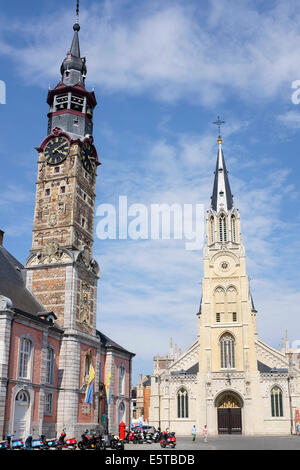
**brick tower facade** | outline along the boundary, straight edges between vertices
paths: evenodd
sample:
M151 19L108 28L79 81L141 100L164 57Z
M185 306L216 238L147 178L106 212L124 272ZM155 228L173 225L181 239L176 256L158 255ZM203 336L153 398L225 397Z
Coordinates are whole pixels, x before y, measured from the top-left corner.
M100 345L96 333L97 280L100 276L98 263L93 259L93 241L96 174L99 163L96 149L93 142L93 111L97 103L93 92L87 91L85 87L86 65L85 58L80 57L79 34L80 27L77 21L74 27L74 35L71 47L61 66L61 80L53 90L49 90L47 101L50 107L48 115L48 135L37 149L38 153L38 170L32 245L31 252L26 264L26 286L48 311L54 312L58 324L64 331L59 360L60 378L60 391L58 401L58 428L67 427L70 433L79 434L81 427L96 423L98 413L97 402L94 407L84 403L84 395L91 363L96 371L95 388L99 387L99 371Z

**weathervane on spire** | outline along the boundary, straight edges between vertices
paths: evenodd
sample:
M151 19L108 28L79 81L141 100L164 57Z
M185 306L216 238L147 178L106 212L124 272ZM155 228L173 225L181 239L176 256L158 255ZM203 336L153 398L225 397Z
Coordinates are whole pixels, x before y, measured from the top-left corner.
M221 120L219 116L218 116L217 120L214 122L212 123L218 126L219 134L218 140L220 144L221 141L222 143L221 134L221 125L225 123L225 121Z

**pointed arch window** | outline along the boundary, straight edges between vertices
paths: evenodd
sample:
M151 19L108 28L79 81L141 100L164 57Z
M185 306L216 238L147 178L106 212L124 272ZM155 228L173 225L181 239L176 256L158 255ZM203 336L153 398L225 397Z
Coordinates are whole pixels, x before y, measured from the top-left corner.
M214 218L212 215L210 218L210 243L214 243Z
M226 217L224 213L222 213L219 218L219 238L221 242L226 242L227 240L227 232L226 221Z
M221 337L220 342L220 350L221 368L235 368L235 342L234 338L231 334L227 333L226 333Z
M188 401L189 401L188 397L188 393L186 389L182 388L178 391L177 396L177 417L180 418L188 418L188 412L189 414L188 405Z
M231 229L232 237L232 241L235 242L237 241L236 236L236 218L233 214L231 217Z
M272 417L282 417L283 415L283 407L282 390L277 386L276 386L272 388L271 393L271 411Z

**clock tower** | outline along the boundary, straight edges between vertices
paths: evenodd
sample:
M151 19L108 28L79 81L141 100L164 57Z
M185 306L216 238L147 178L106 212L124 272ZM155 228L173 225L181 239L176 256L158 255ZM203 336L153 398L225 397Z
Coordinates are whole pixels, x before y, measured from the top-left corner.
M80 423L94 425L97 421L98 405L96 399L94 406L86 405L83 399L91 364L96 372L95 391L99 385L99 371L100 345L96 330L97 283L100 276L99 267L93 256L93 243L96 175L100 164L93 138L93 111L97 104L94 92L86 89L85 82L87 70L86 61L80 54L79 37L80 26L77 15L71 47L61 65L61 79L55 88L49 90L47 100L49 107L47 136L36 149L38 153L38 164L32 245L26 265L26 285L47 311L54 313L60 327L64 330L59 359L59 368L61 372L57 414L58 429L66 427L70 433L81 430Z

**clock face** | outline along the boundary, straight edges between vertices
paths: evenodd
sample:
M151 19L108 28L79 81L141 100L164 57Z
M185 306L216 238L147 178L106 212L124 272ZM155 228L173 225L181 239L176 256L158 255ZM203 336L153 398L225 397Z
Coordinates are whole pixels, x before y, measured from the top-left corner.
M47 144L44 150L44 155L45 159L49 164L53 165L57 165L61 163L61 162L65 160L69 152L69 143L67 139L63 137L53 137Z
M93 168L92 160L93 158L93 154L94 154L92 146L87 142L84 142L82 146L81 153L82 160L84 168L90 173L92 172Z

